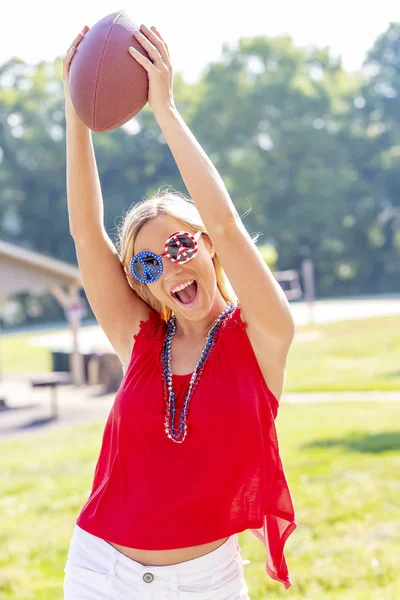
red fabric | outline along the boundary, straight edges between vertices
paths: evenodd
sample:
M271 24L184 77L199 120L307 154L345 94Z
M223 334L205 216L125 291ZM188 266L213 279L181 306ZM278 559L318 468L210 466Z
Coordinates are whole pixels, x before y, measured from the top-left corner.
M266 547L266 571L270 577L284 584L285 589L291 586L284 554L284 544L296 526L293 504L280 457L275 423L278 407L277 399L267 387L246 332L238 307L223 323L199 384L194 393L189 407L187 437L181 445L167 438L164 428L165 402L161 375L160 354L168 327L157 313L151 312L148 321L141 323L127 371L117 394L105 426L100 453L95 470L91 493L76 521L82 529L111 542L139 549L160 550L200 545L250 529ZM189 375L173 376L179 418L190 379Z

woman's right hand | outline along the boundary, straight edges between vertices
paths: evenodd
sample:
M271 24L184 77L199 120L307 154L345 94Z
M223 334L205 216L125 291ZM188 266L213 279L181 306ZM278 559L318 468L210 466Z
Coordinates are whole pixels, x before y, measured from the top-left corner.
M69 49L63 59L63 77L64 83L65 99L67 103L71 100L70 96L69 75L70 65L74 55L77 47L83 38L90 28L86 25L79 34L75 38L72 43Z

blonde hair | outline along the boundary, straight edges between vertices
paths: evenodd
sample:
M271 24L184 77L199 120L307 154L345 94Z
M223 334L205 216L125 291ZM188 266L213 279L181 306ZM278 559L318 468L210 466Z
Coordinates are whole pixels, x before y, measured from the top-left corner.
M147 304L161 315L166 322L172 315L171 309L157 300L149 289L147 284L141 283L133 277L130 268L131 260L134 254L134 246L136 237L144 224L151 219L161 215L172 217L181 223L185 230L188 226L195 231L201 231L208 235L200 214L193 201L173 188L168 187L165 189L159 188L152 196L133 205L123 217L122 223L118 228L117 250L130 286ZM218 289L226 302L237 304L237 298L216 253L212 258L215 271Z

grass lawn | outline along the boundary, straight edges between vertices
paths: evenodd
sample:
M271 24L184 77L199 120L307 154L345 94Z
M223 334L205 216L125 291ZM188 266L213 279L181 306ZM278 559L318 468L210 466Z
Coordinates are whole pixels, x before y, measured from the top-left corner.
M400 356L400 316L398 315L307 327L297 327L297 334L290 350L285 385L285 391L289 392L383 390L400 390L400 369L398 357ZM47 348L29 346L30 336L38 336L34 334L17 334L3 336L0 342L1 368L4 373L14 373L18 372L31 373L51 371L51 355ZM311 335L316 339L305 339Z
M277 425L282 459L295 505L298 527L287 541L285 552L293 585L287 590L267 576L264 568L265 549L250 531L239 533L239 539L243 557L252 561L244 569L251 600L273 600L289 597L294 600L398 600L400 592L400 523L399 503L400 491L400 445L399 404L395 402L292 404L283 403L278 414ZM0 499L2 520L0 551L0 596L2 600L62 600L63 570L75 520L89 493L105 420L66 428L30 438L0 441Z
M32 374L50 372L52 368L51 352L48 348L39 346L37 347L30 345L30 339L39 336L39 332L33 333L19 333L2 335L0 339L1 373L28 373Z
M384 390L400 390L400 315L361 320L345 321L313 327L297 328L297 335L290 349L285 384L285 391L290 392ZM306 335L314 335L316 339L306 341Z

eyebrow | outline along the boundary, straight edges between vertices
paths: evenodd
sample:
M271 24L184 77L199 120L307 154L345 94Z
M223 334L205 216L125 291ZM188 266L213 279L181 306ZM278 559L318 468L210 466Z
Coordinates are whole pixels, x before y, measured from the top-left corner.
M134 251L133 256L134 256L140 252L149 251L147 252L152 252L158 256L164 252L165 248L165 244L166 240L175 232L173 232L170 234L165 238L164 245L161 251L161 252L158 253L148 249L148 248L141 249L136 251Z

